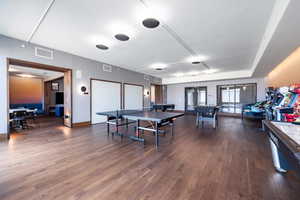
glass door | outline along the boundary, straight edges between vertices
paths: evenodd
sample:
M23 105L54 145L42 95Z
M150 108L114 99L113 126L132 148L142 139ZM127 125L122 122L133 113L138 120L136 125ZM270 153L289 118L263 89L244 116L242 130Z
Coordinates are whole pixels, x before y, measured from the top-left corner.
M242 105L245 104L255 103L256 101L256 95L257 91L255 83L250 83L248 84L243 84L225 85L221 85L217 86L217 101L219 106L221 106L221 112L236 113L241 113L242 109Z
M195 111L195 107L201 105L205 105L207 102L207 91L206 87L188 87L186 88L185 89L185 112L193 112Z

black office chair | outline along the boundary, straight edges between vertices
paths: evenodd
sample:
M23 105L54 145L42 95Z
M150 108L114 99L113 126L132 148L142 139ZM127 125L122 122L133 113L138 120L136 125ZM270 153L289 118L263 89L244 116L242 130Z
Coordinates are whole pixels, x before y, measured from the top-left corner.
M30 122L36 125L38 124L36 119L37 119L38 114L37 113L37 109L29 109L32 111L28 112L27 111L26 121L28 122L30 119ZM34 128L34 126L29 126L30 128Z
M213 123L213 127L216 128L217 126L218 119L217 118L217 114L218 108L215 106L197 106L195 109L197 115L196 120L196 124L198 128L201 120L201 122L202 128L204 124L204 121L212 121Z
M13 116L12 120L15 128L17 128L28 129L29 127L27 121L27 112L25 111L15 111L14 113L13 111Z

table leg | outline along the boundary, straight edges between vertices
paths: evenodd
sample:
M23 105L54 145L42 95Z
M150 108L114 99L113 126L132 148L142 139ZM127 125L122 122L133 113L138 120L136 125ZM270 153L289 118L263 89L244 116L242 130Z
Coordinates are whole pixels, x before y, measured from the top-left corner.
M173 131L174 127L174 121L172 121L171 124L171 134L173 138L174 133L174 129Z
M116 118L116 135L119 135L119 129L118 122L118 118ZM113 134L114 136L114 133Z
M196 126L199 127L199 113L197 111L196 116Z
M109 120L109 117L107 115L107 122L106 120L107 124L107 134L109 137L110 126L109 122L108 124Z
M159 140L159 136L158 135L159 133L158 124L159 123L155 122L155 130L156 144L156 148L158 151Z
M139 139L140 137L139 130L140 124L140 120L137 120L137 124L136 135Z
M110 128L110 124L108 122L107 124L107 134L109 137Z

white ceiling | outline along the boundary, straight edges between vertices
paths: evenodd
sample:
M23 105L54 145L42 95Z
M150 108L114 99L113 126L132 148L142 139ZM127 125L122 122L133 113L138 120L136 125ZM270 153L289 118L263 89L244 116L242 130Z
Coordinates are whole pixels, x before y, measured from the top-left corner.
M53 71L40 69L25 67L18 66L12 65L10 65L9 68L10 74L15 75L21 75L19 74L33 75L35 79L36 78L44 79L44 81L47 81L52 80L57 78L65 76L64 75L64 73L60 72Z
M31 41L31 42L96 60L140 72L156 76L165 79L174 78L174 74L182 74L187 77L196 72L202 73L206 68L201 65L193 65L185 61L192 53L188 51L165 29L166 25L179 36L196 54L206 56L205 61L211 69L215 69L219 71L213 74L205 75L209 80L226 73L238 74L240 72L251 71L253 62L265 33L274 6L277 0L181 0L151 0L146 1L148 8L139 0L92 0L88 1L76 0L56 0L53 5ZM0 19L10 19L8 20L0 20L0 34L27 41L51 0L2 0L0 7ZM157 17L162 23L157 29L146 29L141 22L147 16ZM127 34L132 38L127 42L119 42L113 36L118 32ZM150 66L156 63L167 63L166 69L162 71L156 71ZM94 46L99 43L105 43L111 48L107 51L101 51Z

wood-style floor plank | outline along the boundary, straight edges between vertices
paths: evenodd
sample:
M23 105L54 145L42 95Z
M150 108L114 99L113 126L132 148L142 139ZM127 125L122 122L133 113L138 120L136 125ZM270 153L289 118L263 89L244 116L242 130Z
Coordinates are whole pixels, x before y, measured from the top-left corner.
M127 139L122 140L118 137L107 137L105 125L99 125L70 129L62 126L44 127L13 135L9 142L0 142L0 200L31 199L57 199L66 200L70 199L137 200L155 200L159 199L174 200L193 200L197 199L210 200L232 200L273 199L295 200L300 198L300 179L292 172L285 174L279 174L273 168L270 149L266 134L259 130L259 124L249 121L243 122L239 118L220 117L219 127L215 130L209 125L205 125L205 128L196 128L194 116L184 116L176 121L174 138L168 135L161 137L161 145L158 152L154 147L154 137L150 134L145 135L147 142L145 146ZM133 134L132 127L128 134Z

